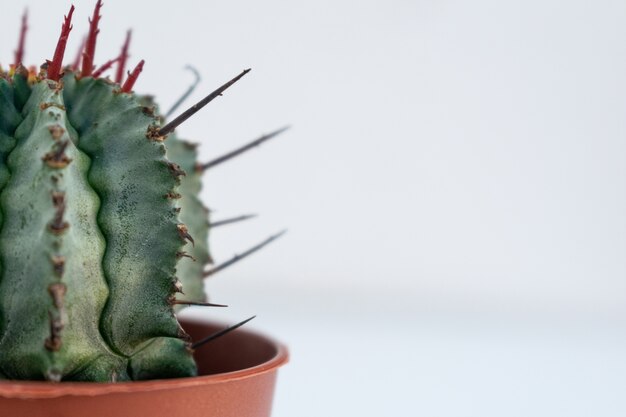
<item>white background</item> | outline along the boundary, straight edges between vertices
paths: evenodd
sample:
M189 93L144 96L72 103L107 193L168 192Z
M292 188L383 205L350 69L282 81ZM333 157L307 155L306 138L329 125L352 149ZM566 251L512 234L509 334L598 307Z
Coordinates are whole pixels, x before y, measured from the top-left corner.
M105 2L96 62L116 56L127 28L134 28L131 63L147 60L135 90L154 94L166 109L192 80L182 67L192 63L204 78L191 103L249 66L253 72L177 131L199 142L203 161L288 123L294 127L273 142L207 174L203 196L217 219L248 212L262 214L257 220L216 230L211 239L215 259L222 260L287 226L289 234L259 254L211 279L208 286L213 300L230 304L228 311L203 313L230 322L258 313L254 327L266 330L290 344L293 362L281 371L274 417L419 415L436 416L622 416L626 414L626 321L626 5L621 1L361 1L157 2ZM37 65L52 56L67 1L55 0L31 5L26 61ZM0 62L11 61L24 0L2 4L3 23ZM67 52L72 58L95 2L76 1L75 25Z

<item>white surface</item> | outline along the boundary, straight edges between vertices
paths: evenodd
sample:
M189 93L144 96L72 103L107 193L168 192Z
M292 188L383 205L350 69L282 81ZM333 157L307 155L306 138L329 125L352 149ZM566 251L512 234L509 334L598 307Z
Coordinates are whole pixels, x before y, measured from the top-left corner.
M244 297L240 294L220 294L220 299L237 298L238 302L228 311L211 312L210 316L232 321L235 316L242 318L258 312L251 326L280 337L290 346L292 361L279 372L273 417L357 416L362 417L395 416L466 417L559 417L623 417L626 413L626 322L582 316L559 317L471 314L449 314L425 311L403 311L402 297L352 300L343 306L348 295L308 294L272 295L267 293L255 294L245 292Z
M250 65L253 72L178 131L184 136L201 140L203 160L290 122L294 127L286 136L208 174L204 196L219 218L251 211L263 216L253 222L215 231L212 240L216 260L221 260L287 225L291 233L266 251L224 273L209 284L214 300L234 306L227 312L209 312L232 321L258 313L257 325L289 341L294 361L281 373L276 417L416 415L435 416L624 416L624 318L626 297L626 3L617 0L335 1L158 2L109 0L104 7L97 62L116 56L127 26L135 28L131 62L147 59L145 70L136 86L138 91L155 93L165 109L186 87L191 78L181 67L193 63L205 78L193 101ZM32 6L27 59L36 64L51 56L67 1L52 0ZM10 60L23 2L2 4L3 28L1 62ZM68 52L72 57L94 1L80 1Z

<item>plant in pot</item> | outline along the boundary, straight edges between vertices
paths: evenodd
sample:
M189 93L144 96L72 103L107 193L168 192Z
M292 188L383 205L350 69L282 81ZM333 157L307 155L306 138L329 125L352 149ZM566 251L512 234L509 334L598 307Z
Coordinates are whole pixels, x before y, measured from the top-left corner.
M275 235L222 265L212 266L207 240L210 227L208 212L199 199L202 172L279 134L284 128L208 163L198 163L195 145L177 138L174 129L250 71L243 72L167 123L150 97L136 95L132 89L143 67L143 60L126 74L130 32L119 56L96 67L94 61L102 2L98 0L82 47L72 65L64 63L65 48L72 27L73 5L65 18L54 54L38 69L22 66L27 21L23 18L21 36L12 66L0 72L0 409L3 415L32 416L54 415L195 416L269 416L276 369L288 359L285 348L263 336L243 331L229 333L251 319L229 327L195 321L179 322L176 313L187 305L218 306L207 302L203 289L203 279L266 245L281 234ZM245 217L213 223L213 227L240 219ZM112 81L105 75L115 69Z

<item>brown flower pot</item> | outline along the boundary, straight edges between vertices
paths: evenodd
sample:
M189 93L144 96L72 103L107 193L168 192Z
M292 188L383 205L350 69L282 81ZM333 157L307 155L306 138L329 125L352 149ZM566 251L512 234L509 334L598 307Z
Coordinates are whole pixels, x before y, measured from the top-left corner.
M0 381L0 415L19 417L85 417L110 417L114 416L135 417L196 417L269 417L278 367L288 362L288 353L284 346L262 335L249 331L239 329L198 349L195 356L199 367L199 377L120 383L59 383L16 381ZM184 320L180 322L195 341L226 326L196 320Z

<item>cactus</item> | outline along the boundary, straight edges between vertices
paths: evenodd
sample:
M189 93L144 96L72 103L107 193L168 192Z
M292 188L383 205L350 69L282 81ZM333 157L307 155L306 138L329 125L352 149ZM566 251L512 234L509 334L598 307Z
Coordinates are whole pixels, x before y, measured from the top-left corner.
M120 55L96 68L94 60L102 2L97 0L88 35L74 65L63 66L66 44L72 28L73 5L65 18L54 56L37 71L22 65L27 24L25 15L14 62L7 71L0 69L0 379L109 382L193 376L197 373L192 351L217 335L193 343L179 324L175 312L186 305L207 305L203 289L203 279L273 240L276 235L222 265L206 270L212 262L207 243L209 229L208 212L198 197L204 170L276 135L279 130L210 163L198 164L195 144L178 139L173 129L248 73L247 69L167 125L150 98L133 93L133 87L144 66L143 60L125 77L130 31ZM117 64L115 80L102 77Z

